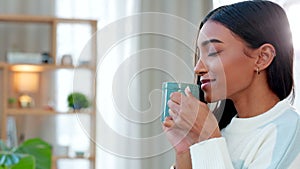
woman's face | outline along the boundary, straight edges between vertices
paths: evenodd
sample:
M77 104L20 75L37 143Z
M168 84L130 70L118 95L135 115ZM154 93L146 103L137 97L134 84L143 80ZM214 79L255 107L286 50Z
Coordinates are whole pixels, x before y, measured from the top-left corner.
M197 63L194 69L195 73L201 76L200 78L202 83L201 88L204 91L206 102L214 102L225 98L234 99L244 95L244 93L251 91L249 89L255 73L255 61L254 57L251 57L254 51L246 46L246 43L220 23L212 21L207 21L202 28L197 41L198 47L197 53L200 58Z

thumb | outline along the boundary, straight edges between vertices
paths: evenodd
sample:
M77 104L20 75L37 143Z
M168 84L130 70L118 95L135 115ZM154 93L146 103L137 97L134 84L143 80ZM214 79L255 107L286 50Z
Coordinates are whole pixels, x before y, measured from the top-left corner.
M185 92L186 96L193 96L193 95L189 86L188 85L185 89Z

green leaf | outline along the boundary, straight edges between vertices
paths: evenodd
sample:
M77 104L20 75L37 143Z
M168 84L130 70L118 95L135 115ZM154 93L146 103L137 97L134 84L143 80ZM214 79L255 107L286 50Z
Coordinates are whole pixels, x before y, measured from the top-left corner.
M36 165L36 169L50 169L51 167L51 155L52 157L51 149L51 145L44 141L39 138L33 138L35 139L31 139L27 140L20 145L16 151L16 153L26 154L30 154L31 155L35 158Z
M0 157L0 165L3 166L11 166L17 164L20 160L21 157L18 155L17 154L13 154L10 152L6 153L8 152L1 152Z
M90 106L89 102L84 94L78 92L74 92L70 94L69 94L67 98L69 108L70 107L76 109L86 108Z
M21 158L19 155L15 154L11 154L11 156L9 156L10 160L11 160L12 164L15 164L19 162Z
M4 165L6 158L6 154L0 154L0 165Z
M0 142L0 150L3 151L8 151L9 149L6 145L1 139Z
M24 155L26 156L22 157L20 161L15 165L10 168L12 169L35 169L35 158L31 155Z

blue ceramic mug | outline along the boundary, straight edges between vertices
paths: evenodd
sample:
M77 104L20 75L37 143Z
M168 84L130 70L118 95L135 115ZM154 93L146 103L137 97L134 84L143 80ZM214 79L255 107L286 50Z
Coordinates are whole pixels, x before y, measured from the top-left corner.
M169 108L167 104L170 99L170 94L174 92L180 92L184 94L184 91L188 85L194 97L198 98L199 100L199 85L195 84L186 83L168 82L164 82L162 86L162 110L161 121L164 121L167 116L169 116Z

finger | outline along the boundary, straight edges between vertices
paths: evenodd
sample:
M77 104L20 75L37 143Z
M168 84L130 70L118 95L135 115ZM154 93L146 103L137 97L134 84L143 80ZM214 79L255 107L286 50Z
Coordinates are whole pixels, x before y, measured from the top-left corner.
M170 99L171 100L176 103L179 104L180 104L182 95L182 93L178 92L173 92L172 94L171 92Z
M193 96L194 97L189 86L188 86L185 88L185 92L186 96Z
M174 110L174 114L175 112L177 115L180 110L180 105L176 103L171 100L169 100L167 104L170 110L171 109L173 112Z
M167 120L172 120L172 117L168 116L164 119Z
M174 126L175 124L171 117L166 117L163 123L163 125L165 128L169 128Z
M178 115L179 114L175 112L170 109L169 110L169 117L172 117L170 118L175 119Z

